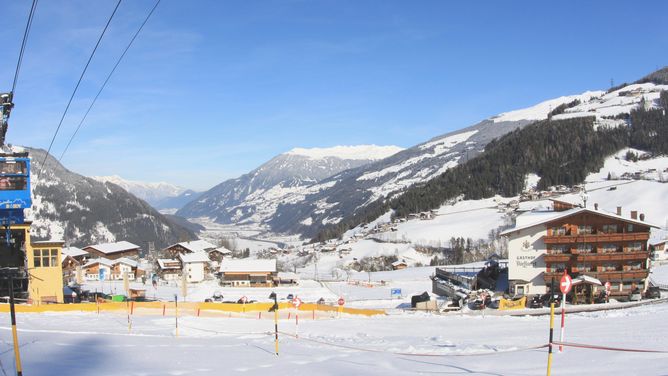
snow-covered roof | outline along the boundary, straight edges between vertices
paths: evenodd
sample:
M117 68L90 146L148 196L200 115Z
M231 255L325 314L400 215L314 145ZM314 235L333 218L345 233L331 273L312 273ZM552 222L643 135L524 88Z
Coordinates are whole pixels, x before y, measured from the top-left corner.
M125 241L120 241L122 242L100 244L88 246L84 248L91 248L96 250L105 254L109 254L132 250L141 248L139 246L129 242Z
M127 258L123 257L112 261L114 265L119 263L123 263L132 267L136 267L138 266L138 262L134 260Z
M215 251L220 253L224 255L227 255L232 254L232 251L222 246L215 249L208 251L211 252Z
M525 229L560 219L579 214L584 212L607 217L609 218L622 220L626 222L656 228L660 228L660 226L628 217L621 216L602 210L594 210L586 208L576 208L560 212L549 212L549 214L554 213L554 215L545 215L537 216L536 221L526 221L528 222L520 221L524 224L515 225L517 226L504 231L499 235L506 235L516 231ZM523 216L522 215L517 217L518 219Z
M195 241L181 242L176 244L192 252L195 252L204 251L216 248L216 246L204 240L193 240Z
M576 285L583 283L585 283L597 285L601 286L602 285L601 281L593 277L586 275L581 275L573 279L571 284Z
M392 266L407 265L407 263L405 261L401 260L400 261L396 261L391 264Z
M166 269L181 269L181 266L179 260L175 259L158 259L157 261L160 268L161 269L165 270ZM168 264L174 264L172 265L166 265Z
M195 252L186 254L179 254L179 257L183 263L201 263L210 262L210 260L207 253L203 251L197 251L199 252Z
M273 273L277 271L275 259L265 260L250 259L230 260L226 259L221 262L219 271L224 273L237 272L269 272Z
M87 268L88 267L99 263L99 264L111 267L114 265L114 261L104 258L96 258L88 261L83 267L83 268Z
M62 249L61 254L73 257L84 256L88 255L88 252L85 251L77 247L66 247Z
M666 243L667 241L668 243L668 239L658 239L654 238L656 239L650 239L648 243L649 245L654 246Z
M296 273L290 272L278 272L277 275L279 279L284 280L297 280L300 278L299 277Z

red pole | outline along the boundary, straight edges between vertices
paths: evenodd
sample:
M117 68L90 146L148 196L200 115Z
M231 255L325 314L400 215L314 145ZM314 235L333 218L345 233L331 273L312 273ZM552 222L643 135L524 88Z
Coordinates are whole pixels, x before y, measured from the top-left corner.
M563 294L562 298L561 311L561 327L560 342L563 342L564 333L565 319L565 308L566 294ZM559 352L563 352L563 345L559 345Z
M291 313L289 311L288 315L288 319L289 321L291 317Z
M312 319L315 320L315 310L313 310L312 313Z
M198 306L197 313L197 317L201 316L200 315L200 309Z
M258 319L261 319L261 312L262 311L258 312Z
M134 301L132 301L131 304L131 310L130 314L132 315L134 310Z
M166 307L164 303L163 305L163 311L162 315L165 316Z

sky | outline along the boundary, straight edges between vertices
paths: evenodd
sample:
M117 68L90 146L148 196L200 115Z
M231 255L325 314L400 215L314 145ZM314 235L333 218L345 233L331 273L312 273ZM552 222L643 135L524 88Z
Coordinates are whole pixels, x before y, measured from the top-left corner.
M538 2L534 1L418 1L414 2L382 0L187 1L163 0L110 81L61 161L67 169L85 175L117 175L130 180L168 183L203 191L225 180L245 174L275 156L297 147L303 148L369 144L409 147L500 113L526 107L554 97L610 88L611 83L631 82L668 64L668 31L665 27L668 1L587 1ZM83 67L117 1L113 0L83 1L39 1L18 82L7 138L9 143L47 149ZM123 0L89 68L50 152L58 158L108 73L155 1L151 0ZM4 56L0 64L0 90L10 91L30 0L3 2Z

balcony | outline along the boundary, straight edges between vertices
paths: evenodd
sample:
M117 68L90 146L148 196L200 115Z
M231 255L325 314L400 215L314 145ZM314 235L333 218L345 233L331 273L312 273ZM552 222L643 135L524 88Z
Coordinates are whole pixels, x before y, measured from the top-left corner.
M544 259L546 263L564 263L570 261L573 255L569 253L558 253L550 254L552 253L547 253L544 255Z
M642 261L646 260L649 256L649 251L635 251L633 252L620 252L598 253L585 253L577 254L576 259L577 261L581 262L585 261L590 262L609 262L613 261L617 262L622 261Z
M649 238L649 233L645 232L640 232L638 233L601 233L595 234L573 235L544 236L543 240L545 244L563 244L586 243L613 243L625 241L647 241Z
M598 272L594 271L582 272L571 271L572 278L576 274L585 274L598 279L602 282L611 281L626 281L647 279L648 275L648 270L644 269L639 270L623 271L616 271ZM546 284L550 284L553 278L557 284L558 284L564 272L546 272L542 274Z

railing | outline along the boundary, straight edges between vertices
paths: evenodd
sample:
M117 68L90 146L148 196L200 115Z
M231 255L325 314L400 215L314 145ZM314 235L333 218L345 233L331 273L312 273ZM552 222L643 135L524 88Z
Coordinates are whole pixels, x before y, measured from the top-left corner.
M583 243L615 242L626 241L645 241L649 239L649 233L643 232L641 233L607 233L591 234L569 235L545 236L543 238L544 243L549 244L560 244Z

